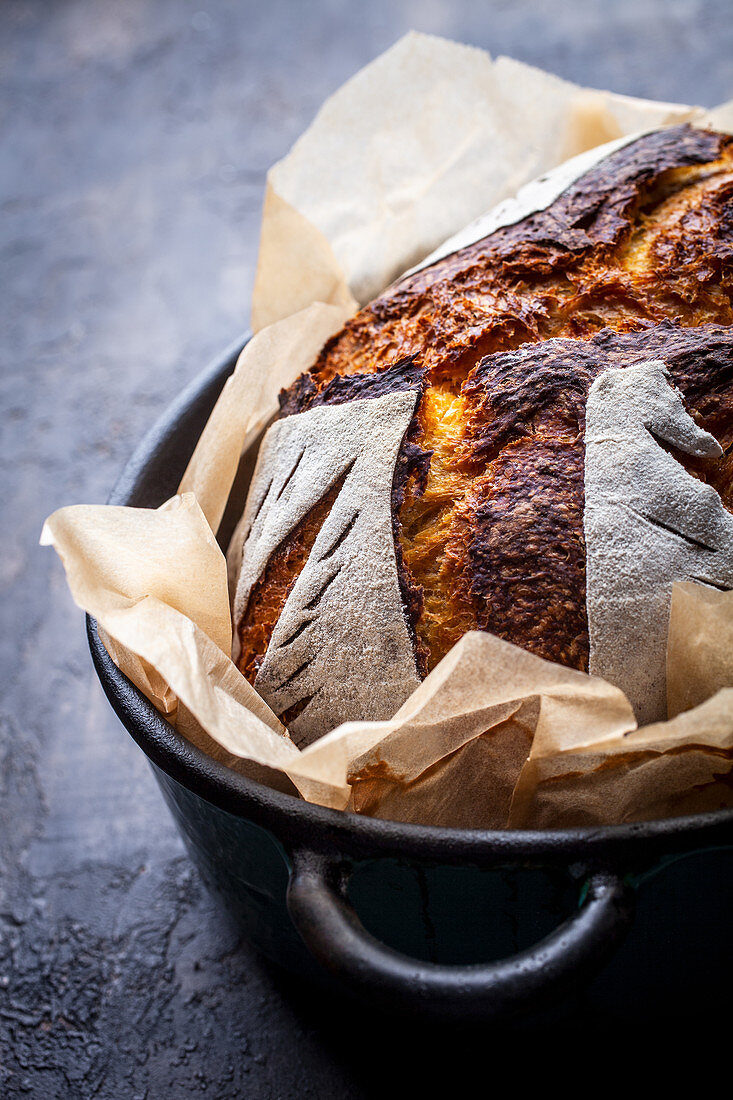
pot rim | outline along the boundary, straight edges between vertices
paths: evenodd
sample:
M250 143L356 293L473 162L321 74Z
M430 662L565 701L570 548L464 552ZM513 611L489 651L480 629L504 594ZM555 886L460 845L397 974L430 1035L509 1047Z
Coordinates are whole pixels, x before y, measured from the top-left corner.
M93 663L107 697L120 720L154 766L199 797L225 811L266 827L290 850L305 848L357 858L412 857L430 862L495 866L581 862L586 865L655 860L696 850L733 843L733 809L626 824L537 830L491 830L429 826L361 816L351 812L326 808L252 780L217 761L182 737L113 663L99 636L96 622L87 615L87 632ZM191 437L197 437L250 335L245 333L179 394L147 433L125 467L109 498L108 504L156 507L167 498L148 484L156 476L181 478L169 453L176 448L184 464L192 452Z

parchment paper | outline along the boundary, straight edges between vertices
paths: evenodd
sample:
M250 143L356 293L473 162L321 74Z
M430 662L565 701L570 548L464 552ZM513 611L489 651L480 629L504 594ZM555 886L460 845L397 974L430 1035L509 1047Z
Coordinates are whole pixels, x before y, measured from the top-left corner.
M412 32L348 81L321 109L309 129L268 175L259 260L252 303L252 324L256 331L316 300L345 305L364 303L457 231L543 172L590 148L638 131L703 117L703 110L585 89L508 58L492 59L485 51Z
M269 173L252 316L257 335L247 346L204 431L176 497L157 510L81 506L62 509L48 520L41 539L60 553L76 603L95 616L113 659L184 736L239 772L324 805L398 819L458 826L522 826L629 820L730 804L729 770L733 746L733 659L719 641L733 635L733 596L694 585L680 586L673 599L668 662L670 721L636 730L629 701L609 683L541 660L486 633L467 634L388 722L344 724L301 752L230 659L231 627L226 562L215 538L241 458L276 411L276 393L309 366L323 343L364 302L467 223L534 177L579 152L639 130L689 119L733 126L731 104L711 112L582 89L519 63L424 35L410 34L345 85L324 107L290 154ZM241 548L241 524L229 550L234 562Z

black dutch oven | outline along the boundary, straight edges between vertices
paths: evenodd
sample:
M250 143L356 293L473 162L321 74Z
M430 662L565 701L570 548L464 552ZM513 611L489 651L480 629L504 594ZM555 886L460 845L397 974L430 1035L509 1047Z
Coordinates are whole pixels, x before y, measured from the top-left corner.
M700 1014L731 970L728 937L732 906L733 810L622 826L509 832L425 827L367 818L315 806L240 776L185 741L115 666L101 643L93 620L87 622L93 661L106 695L121 721L146 754L190 854L207 885L221 896L252 944L276 963L312 981L329 984L389 1009L457 1020L506 1019L552 1005L553 1018L642 1019L652 1013L688 1019ZM109 498L111 503L155 508L174 493L197 440L243 344L241 340L187 388L144 439Z

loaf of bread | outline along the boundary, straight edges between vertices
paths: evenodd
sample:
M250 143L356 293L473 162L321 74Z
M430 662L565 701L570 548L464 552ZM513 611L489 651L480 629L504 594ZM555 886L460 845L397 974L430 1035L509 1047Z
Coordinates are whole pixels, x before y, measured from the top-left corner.
M627 690L641 720L663 716L665 620L673 580L692 579L721 588L733 587L733 254L733 137L680 125L637 137L600 158L545 205L406 276L356 315L324 347L312 369L281 395L281 413L264 442L245 511L246 537L235 607L236 659L241 670L304 744L342 720L388 718L467 630L483 629L551 661L605 675Z

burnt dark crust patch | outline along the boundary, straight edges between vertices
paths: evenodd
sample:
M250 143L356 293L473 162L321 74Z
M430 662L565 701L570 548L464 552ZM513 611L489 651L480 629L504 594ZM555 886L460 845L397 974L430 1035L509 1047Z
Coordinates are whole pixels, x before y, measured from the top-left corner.
M664 323L650 330L621 334L606 329L589 340L556 339L487 357L475 368L462 388L470 406L460 460L476 477L463 514L470 534L463 583L475 607L478 625L539 655L583 670L587 669L588 643L585 597L585 551L583 533L585 407L593 379L609 368L625 368L650 359L663 359L691 414L725 446L733 440L733 329L708 324L692 330ZM676 454L689 471L708 480L704 463ZM727 507L731 507L730 496L718 485Z
M418 673L422 678L427 674L429 654L416 633L416 624L423 612L423 588L413 582L405 564L400 537L400 514L408 489L419 496L424 490L430 466L431 452L420 447L418 442L421 432L418 415L421 400L427 386L427 371L419 364L418 357L413 355L401 359L384 369L368 374L337 375L320 388L311 374L301 375L289 389L280 392L280 417L298 414L319 406L344 404L356 400L373 399L408 390L418 390L418 399L399 451L394 471L391 496L392 528L399 586L406 621L414 649Z
M476 605L477 626L524 648L538 656L586 671L589 647L585 595L585 546L583 534L584 477L584 452L571 441L548 438L519 441L507 446L492 466L489 478L477 482L468 503L473 539L469 550L471 589Z
M302 374L287 390L282 390L279 396L280 411L279 418L304 412L317 406L342 404L357 400L377 398L411 389L419 390L422 396L426 383L426 370L419 364L417 355L411 355L375 372L335 376L328 382L320 387L311 373Z
M582 443L588 390L596 377L606 369L633 365L653 358L663 359L688 405L708 431L730 433L733 427L733 328L711 325L685 329L668 322L640 331L619 334L607 328L586 341L560 338L523 346L514 351L487 356L471 371L460 392L468 399L470 411L467 420L462 458L471 466L484 464L511 442L532 433L539 418L551 417L575 429Z

